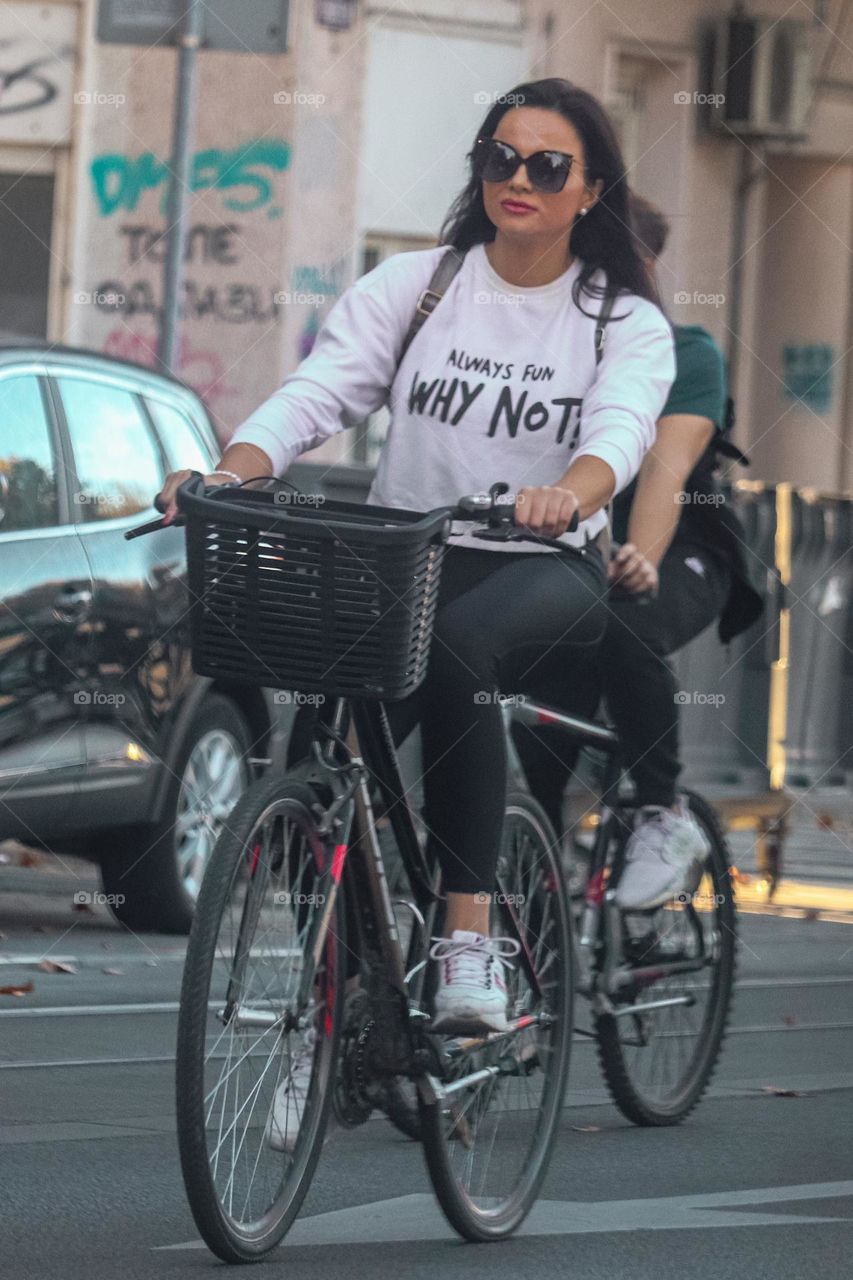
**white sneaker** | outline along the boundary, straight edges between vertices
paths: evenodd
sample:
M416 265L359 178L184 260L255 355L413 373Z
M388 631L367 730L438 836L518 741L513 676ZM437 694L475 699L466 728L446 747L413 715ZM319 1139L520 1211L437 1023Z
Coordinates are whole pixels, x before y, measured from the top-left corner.
M634 830L628 842L625 867L615 892L615 903L623 910L647 910L663 904L683 890L694 878L710 848L706 837L689 812L684 800L680 798L678 813L662 806L645 806L636 812Z
M288 1075L276 1088L265 1131L265 1139L274 1150L290 1151L295 1147L303 1117L312 1073L317 1031L311 1026L296 1044L286 1067Z
M434 1003L433 1030L457 1034L481 1034L485 1031L504 1031L507 1027L507 995L503 959L520 952L520 943L510 938L493 939L472 931L454 930L451 938L435 938L429 954L439 964L439 982Z

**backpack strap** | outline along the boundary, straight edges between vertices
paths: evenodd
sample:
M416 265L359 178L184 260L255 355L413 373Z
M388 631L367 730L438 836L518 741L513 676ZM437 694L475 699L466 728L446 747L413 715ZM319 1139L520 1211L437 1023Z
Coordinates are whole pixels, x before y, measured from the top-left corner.
M608 292L604 297L596 324L594 344L596 368L600 363L603 357L603 348L606 326L611 317L616 296ZM607 523L595 538L599 545L604 562L606 568L610 560L612 543L613 502L611 498L606 507Z
M614 294L608 293L604 297L601 309L597 320L595 332L595 353L596 365L598 365L603 357L603 349L606 326L611 317L615 299Z
M409 346L425 321L438 304L463 263L465 254L450 246L440 259L428 286L420 295L416 305L416 309L403 343L398 362L398 366Z

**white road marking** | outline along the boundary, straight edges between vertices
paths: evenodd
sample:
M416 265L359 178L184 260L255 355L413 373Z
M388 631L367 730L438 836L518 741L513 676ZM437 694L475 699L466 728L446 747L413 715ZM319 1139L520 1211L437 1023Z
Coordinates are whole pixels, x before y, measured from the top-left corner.
M853 1221L853 1203L846 1206L847 1212L832 1216L737 1211L748 1206L811 1200L853 1198L853 1181L845 1181L633 1200L590 1202L539 1201L517 1234L532 1236L620 1232L642 1230L681 1230L775 1225L784 1226ZM288 1246L338 1246L344 1244L417 1242L454 1238L432 1194L420 1193L329 1212L297 1220L284 1242ZM156 1248L163 1250L206 1249L200 1240Z

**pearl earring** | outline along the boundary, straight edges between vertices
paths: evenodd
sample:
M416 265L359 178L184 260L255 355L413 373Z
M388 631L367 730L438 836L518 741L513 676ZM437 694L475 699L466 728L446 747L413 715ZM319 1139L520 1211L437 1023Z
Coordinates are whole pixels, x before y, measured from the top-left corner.
M580 209L579 214L580 212L580 216L585 216L588 211L589 210L585 207Z

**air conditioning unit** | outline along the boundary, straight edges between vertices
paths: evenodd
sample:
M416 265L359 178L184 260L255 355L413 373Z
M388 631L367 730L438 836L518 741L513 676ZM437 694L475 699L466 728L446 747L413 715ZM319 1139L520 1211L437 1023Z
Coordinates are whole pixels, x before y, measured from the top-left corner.
M711 92L708 96L708 125L724 133L757 138L804 139L807 135L807 117L812 92L810 33L806 22L736 14L717 21L712 29Z

